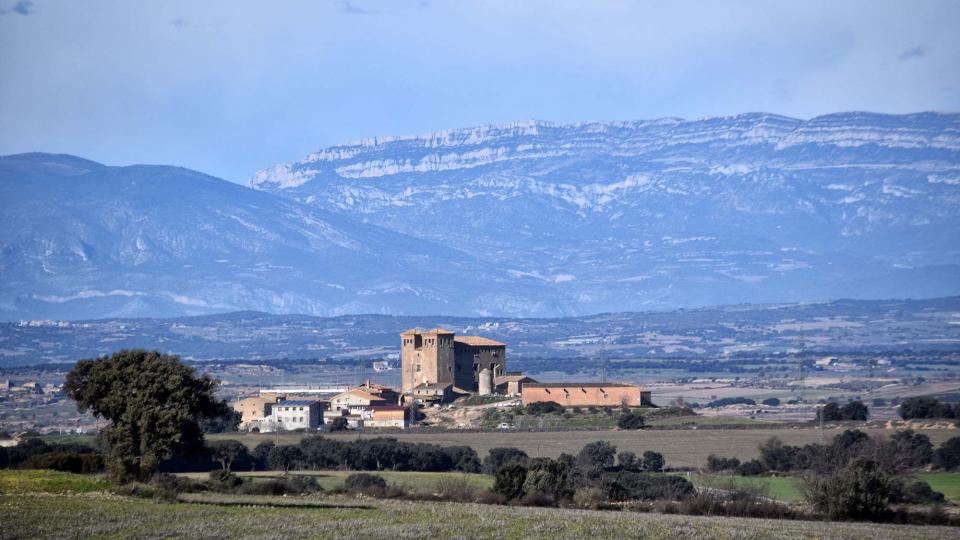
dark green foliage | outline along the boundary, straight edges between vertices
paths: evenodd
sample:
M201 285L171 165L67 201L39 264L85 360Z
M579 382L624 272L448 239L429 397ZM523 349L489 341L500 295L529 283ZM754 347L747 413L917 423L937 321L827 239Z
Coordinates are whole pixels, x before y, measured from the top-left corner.
M216 398L214 391L218 383L205 375L197 377L193 369L181 363L179 357L140 350L123 350L108 357L79 361L67 375L64 387L67 394L76 401L80 412L89 411L111 422L100 432L100 442L107 452L109 464L118 479L147 478L156 470L161 460L179 455L203 452L203 435L200 424L205 420L225 416L228 406Z
M475 450L468 446L453 446L451 447L445 447L445 451L450 457L453 463L453 469L466 473L481 473L481 463Z
M786 446L776 437L772 437L759 446L760 456L760 460L766 470L784 472L793 469L794 455L797 451L796 447Z
M84 474L101 472L105 469L103 455L98 453L53 452L33 455L26 461L26 467L33 469L49 469Z
M956 410L948 404L931 397L914 397L903 400L898 409L900 416L904 419L952 419L956 417Z
M527 476L527 469L522 463L513 462L505 465L496 470L492 491L508 500L513 500L522 498L524 494L524 487Z
M741 464L740 460L736 458L729 458L719 457L712 454L707 457L707 467L710 472L718 472L732 470L736 470Z
M953 437L944 442L937 450L933 452L932 458L932 462L935 468L951 471L956 470L960 467L960 437Z
M355 493L361 493L369 495L380 494L386 489L387 485L385 479L376 475L364 473L355 473L350 475L345 479L344 486L347 491Z
M331 421L327 423L327 431L331 432L348 431L348 422L346 418L342 417L334 417Z
M617 424L620 429L629 430L643 429L645 426L645 421L643 417L632 412L633 411L626 410L619 415Z
M613 466L616 453L616 449L613 445L606 441L596 441L596 442L586 444L577 455L575 460L576 466L583 470L587 475L592 477L597 475L605 469Z
M705 407L714 408L732 405L737 405L741 404L748 405L757 405L755 400L743 397L729 397L715 400L708 403Z
M254 461L246 446L240 442L235 440L224 440L212 442L208 446L212 459L220 464L223 471L230 471L234 463L238 464L238 469L252 469Z
M770 398L764 399L761 403L764 405L774 407L780 406L781 402L778 398L772 397Z
M204 433L217 433L234 432L238 431L238 427L242 419L242 415L237 411L229 407L222 416L217 417L206 420L200 425Z
M527 497L535 496L539 501L553 503L570 500L582 480L576 469L562 462L546 458L539 458L531 461L527 467L527 471L523 487L523 494Z
M852 401L841 407L836 403L828 403L817 411L816 418L819 422L821 415L824 422L835 421L865 421L868 416L868 408L860 401Z
M889 477L881 471L873 461L856 460L837 472L826 476L809 475L804 484L804 490L807 500L818 510L831 519L877 519L883 517L887 512L891 496L892 483Z
M500 447L496 448L491 448L483 461L482 469L485 474L494 474L502 467L508 464L517 463L525 464L529 458L525 452L519 449L510 447Z
M681 477L672 475L654 475L630 472L620 472L618 473L604 475L601 480L601 486L610 500L675 500L694 492L693 484Z
M537 402L528 404L525 408L526 414L537 416L546 414L555 413L559 414L564 412L564 407L557 403L552 401L546 402Z
M620 468L627 471L637 471L641 468L642 464L638 459L634 452L624 451L617 454L617 462Z
M753 460L741 463L736 469L737 474L744 476L755 476L763 474L766 472L766 468L764 467L763 463L755 459Z
M290 478L243 482L236 491L241 494L252 495L271 495L275 496L290 495L300 495L306 493L311 493L321 491L314 478L299 476L292 476Z
M231 472L227 469L223 469L210 472L209 476L211 484L217 491L231 491L243 484L243 480L239 477Z
M292 469L300 467L304 460L304 455L298 446L288 445L274 446L270 451L267 457L267 462L270 469L275 470L281 470L287 472Z
M921 467L930 463L933 455L933 446L928 437L922 434L916 434L913 430L897 431L888 443L878 446L877 459L884 471L890 473L897 473Z
M940 504L946 501L944 494L933 490L926 482L918 481L906 484L899 480L891 480L890 502L894 503L917 504Z
M268 458L270 451L274 448L275 444L273 441L265 441L258 444L251 453L251 457L254 463L255 468L259 470L268 470Z
M651 472L660 472L664 469L665 461L663 455L659 453L651 451L644 451L642 465L644 471Z

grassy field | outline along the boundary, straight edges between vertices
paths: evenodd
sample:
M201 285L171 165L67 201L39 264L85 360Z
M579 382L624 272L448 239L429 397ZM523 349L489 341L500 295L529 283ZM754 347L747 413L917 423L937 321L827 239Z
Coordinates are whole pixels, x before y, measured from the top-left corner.
M603 440L613 443L619 451L629 450L639 454L649 449L664 454L668 467L700 467L704 465L709 454L736 457L744 461L759 456L758 445L773 436L779 437L785 444L800 445L829 440L847 428L836 427L824 429L823 435L817 428L795 428L775 427L743 429L692 429L625 431L614 430L525 432L517 431L489 432L460 432L455 430L427 433L420 432L350 433L328 435L333 438L346 440L387 436L406 441L447 445L470 445L484 458L490 448L508 446L520 448L532 456L556 457L563 452L575 454L588 442ZM211 439L239 439L252 448L263 440L279 440L281 444L291 444L300 440L304 434L232 434L212 435ZM958 434L956 429L923 429L917 431L928 436L935 446ZM870 435L888 437L894 430L876 427L862 429Z
M791 477L753 477L709 475L691 475L690 480L697 486L721 489L743 489L785 502L798 502L804 500L800 487L799 479Z
M96 476L80 475L55 471L43 470L12 470L0 469L0 494L31 493L81 493L106 490L109 486L109 482Z
M676 539L720 538L738 539L835 538L890 540L956 538L957 530L952 528L727 518L721 518L558 509L338 498L292 497L247 497L212 495L191 496L192 501L173 504L95 494L78 495L16 496L0 495L0 538L104 538L108 537L261 538L508 538L631 538Z
M492 487L494 477L487 475L450 472L423 472L373 471L369 473L383 477L389 484L393 484L414 492L431 492L438 483L445 480L461 480L472 486L483 489ZM327 491L341 488L346 477L356 471L295 471L290 475L308 476L314 478L320 487ZM282 473L274 471L264 471L262 472L241 472L236 474L245 478L282 478ZM208 478L208 473L183 473L182 476L203 480Z
M960 502L960 473L934 472L930 473L923 473L915 475L915 479L926 482L932 487L931 488L944 494L949 501Z

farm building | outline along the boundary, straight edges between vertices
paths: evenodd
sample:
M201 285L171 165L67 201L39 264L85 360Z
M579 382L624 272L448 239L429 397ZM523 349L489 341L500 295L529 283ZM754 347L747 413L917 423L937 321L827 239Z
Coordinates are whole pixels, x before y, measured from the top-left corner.
M405 429L409 427L409 413L406 407L394 405L389 405L385 406L372 406L362 413L363 423L364 427L381 428L392 428Z
M540 402L555 402L563 406L593 406L602 407L651 405L651 391L643 390L641 386L621 383L597 383L593 382L585 383L571 382L567 383L527 383L522 386L521 393L522 405Z

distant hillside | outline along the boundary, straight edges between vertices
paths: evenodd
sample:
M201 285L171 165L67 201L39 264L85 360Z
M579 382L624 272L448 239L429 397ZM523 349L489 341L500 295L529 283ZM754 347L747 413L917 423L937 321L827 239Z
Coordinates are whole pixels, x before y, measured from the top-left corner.
M956 351L960 346L960 297L915 301L841 301L805 304L743 305L663 312L616 313L579 317L543 319L432 317L409 317L362 315L327 318L247 312L169 319L116 319L81 321L40 321L0 324L0 367L55 362L69 362L134 346L173 352L194 360L318 359L328 357L369 358L398 353L399 332L411 327L447 327L459 333L481 334L509 343L508 357L595 357L604 341L608 356L624 358L708 358L786 354L802 346L809 352L932 351Z

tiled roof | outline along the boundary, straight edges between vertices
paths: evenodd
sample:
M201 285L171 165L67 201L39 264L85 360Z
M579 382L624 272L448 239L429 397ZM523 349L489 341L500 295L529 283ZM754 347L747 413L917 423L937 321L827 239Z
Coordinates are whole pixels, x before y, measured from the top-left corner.
M393 405L383 405L379 406L372 406L367 409L375 412L378 411L401 411L405 410L405 406Z
M279 401L276 405L280 407L291 406L309 406L317 404L317 401L299 400L291 400L289 401Z
M472 346L506 346L506 344L495 340L479 336L456 336L453 341Z
M520 374L518 375L508 375L498 376L494 379L496 384L499 384L511 382L527 381L527 384L536 383L535 380L525 375Z
M637 385L622 383L611 383L589 382L561 382L559 383L528 383L524 385L524 388L560 388L564 387L569 388L583 388L592 387L609 388L632 387L640 387Z

